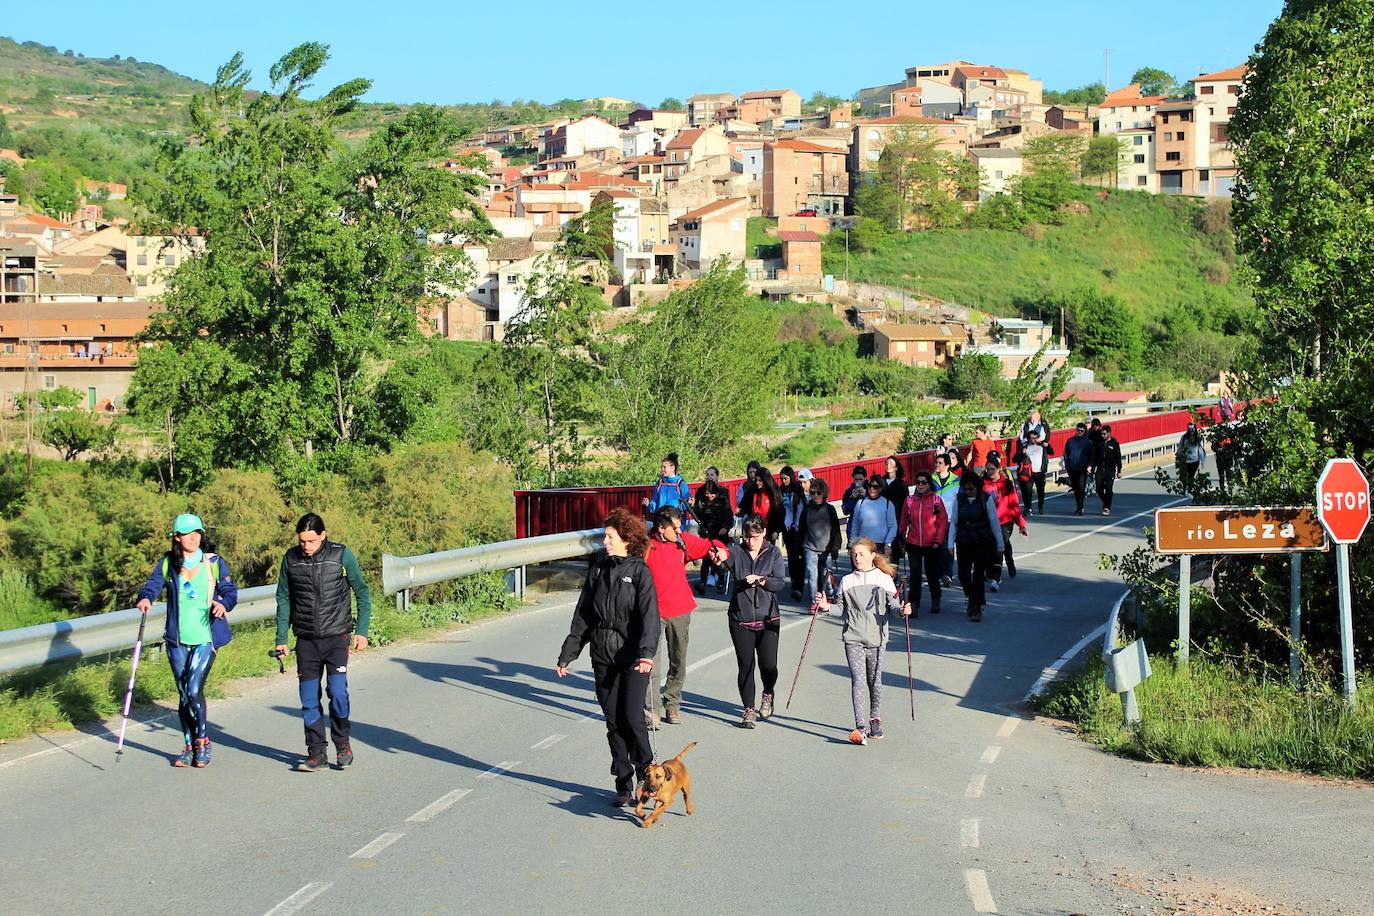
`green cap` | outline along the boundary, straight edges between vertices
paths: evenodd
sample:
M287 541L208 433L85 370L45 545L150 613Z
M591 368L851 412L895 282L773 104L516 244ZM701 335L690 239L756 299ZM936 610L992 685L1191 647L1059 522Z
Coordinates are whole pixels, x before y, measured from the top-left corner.
M199 516L189 513L184 513L177 516L173 523L172 534L177 535L189 533L198 530L204 532L204 526Z

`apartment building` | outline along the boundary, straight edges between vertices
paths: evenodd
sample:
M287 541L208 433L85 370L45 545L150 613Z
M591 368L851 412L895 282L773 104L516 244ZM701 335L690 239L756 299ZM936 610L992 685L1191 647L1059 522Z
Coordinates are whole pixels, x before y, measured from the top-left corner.
M742 263L745 257L746 223L748 215L748 200L744 198L732 198L715 202L683 214L672 224L671 231L677 250L678 263L685 269L695 271L708 270L717 259L725 255L732 265Z
M966 154L970 140L970 127L967 122L925 117L897 116L856 121L852 129L849 158L849 170L853 176L870 169L880 160L882 151L897 131L904 131L916 140L935 140L938 149L961 157Z
M38 388L49 390L65 386L84 393L87 409L124 399L135 368L137 349L133 339L145 330L157 305L144 301L83 301L56 305L0 304L0 397L10 404L26 389L26 369L35 366Z
M814 210L816 215L827 216L843 215L849 190L846 150L801 140L784 140L765 145L763 161L762 204L764 215L774 217L794 215L803 210Z
M1159 192L1204 196L1230 197L1234 189L1236 169L1227 131L1228 121L1208 115L1209 109L1218 107L1199 97L1194 99L1170 102L1158 106L1154 115L1155 159Z
M1154 146L1155 140L1155 129L1152 124L1146 127L1123 129L1114 134L1122 145L1122 150L1117 173L1117 188L1130 189L1159 193L1159 185Z
M743 94L734 106L728 106L717 114L717 121L733 118L755 124L775 119L797 118L801 115L801 96L791 88L780 90L762 90Z
M722 108L732 105L736 102L736 96L730 93L704 93L691 96L687 100L687 107L688 123L693 127L701 127L718 121L717 112Z
M723 129L716 124L702 128L691 128L678 132L664 148L663 179L665 188L669 190L690 170L699 169L708 159L724 157L727 161L724 166L727 170L730 151L730 143Z
M620 128L599 116L586 116L556 128L545 142L541 159L556 159L569 156L579 156L590 150L621 149Z
M998 148L978 148L969 150L969 154L977 165L979 172L979 200L985 200L995 195L1007 193L1009 181L1024 174L1024 161L1020 149Z
M174 236L129 235L125 255L125 268L136 289L139 298L160 300L166 292L166 280L177 267L188 259L204 252L205 244L203 237L190 234Z

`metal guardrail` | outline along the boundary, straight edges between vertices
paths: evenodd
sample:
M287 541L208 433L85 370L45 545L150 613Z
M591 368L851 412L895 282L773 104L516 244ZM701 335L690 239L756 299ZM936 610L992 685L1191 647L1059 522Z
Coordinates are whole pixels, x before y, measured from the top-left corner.
M0 675L56 663L97 657L131 649L139 623L140 612L135 608L60 621L0 632ZM277 587L273 584L239 590L239 602L229 616L230 623L239 624L274 618L276 613L275 595ZM165 626L166 608L164 603L157 603L149 610L144 642L151 645L161 642Z
M1144 402L1128 404L1113 402L1077 402L1074 406L1087 416L1102 414L1116 415L1129 411L1140 411L1144 413L1165 412L1196 407L1212 406L1220 402L1218 398L1197 399L1163 402ZM833 430L848 428L879 426L904 426L910 418L903 416L787 422L775 424L775 428L781 430L802 429L820 426ZM982 420L1006 420L1012 415L1006 411L966 414L967 419ZM939 420L944 414L933 413L921 419Z
M408 557L384 554L382 560L382 581L384 595L401 595L413 588L487 571L516 569L535 564L584 556L602 549L603 529L597 528L497 542L496 543ZM521 583L517 577L517 592Z
M1118 647L1121 608L1131 592L1126 591L1117 599L1108 618L1103 639L1102 659L1104 664L1104 678L1108 689L1119 694L1122 704L1124 721L1129 724L1140 722L1140 714L1134 688L1152 673L1144 641L1140 638L1125 646Z

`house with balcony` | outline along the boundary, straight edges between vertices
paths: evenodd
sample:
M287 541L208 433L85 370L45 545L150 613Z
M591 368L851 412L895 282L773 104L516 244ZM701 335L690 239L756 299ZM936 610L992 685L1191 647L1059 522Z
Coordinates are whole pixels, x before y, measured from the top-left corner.
M670 229L676 249L679 267L685 271L706 271L721 256L727 257L731 265L741 264L745 259L746 222L748 215L748 200L744 198L732 198L718 201L680 215Z
M704 93L691 96L686 100L688 123L693 127L701 127L714 123L718 120L717 113L720 109L733 105L736 101L736 96L730 93Z
M801 211L810 210L821 216L843 216L850 185L847 165L848 151L803 140L782 140L764 145L762 192L762 207L764 215L774 217L795 215Z
M145 301L75 301L38 305L9 302L0 305L0 399L13 405L26 389L26 371L32 366L39 389L47 390L68 386L84 394L87 409L124 400L138 358L134 339L146 329L153 314L161 306Z
M679 180L690 171L701 171L707 168L709 162L715 161L714 171L729 171L730 142L722 128L716 124L706 127L685 129L674 135L664 148L663 175L664 192L671 191Z

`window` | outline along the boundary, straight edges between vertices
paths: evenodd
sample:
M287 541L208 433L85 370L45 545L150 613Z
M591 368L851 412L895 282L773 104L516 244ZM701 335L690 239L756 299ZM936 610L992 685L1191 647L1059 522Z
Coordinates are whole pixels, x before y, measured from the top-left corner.
M1235 106L1228 106L1227 111L1228 116L1235 114L1236 108Z
M519 274L513 275L507 275L506 279L508 283L512 284L517 283L519 279Z
M1181 162L1181 153L1177 151L1171 151L1166 153L1166 161L1171 162Z
M1118 131L1122 129L1122 122L1117 120L1116 124L1116 128Z
M499 309L487 308L485 311L485 320L489 322L499 322Z
M1162 114L1162 121L1165 125L1169 123L1170 116L1167 112Z
M1140 135L1133 136L1133 144L1137 146L1143 145L1144 138Z
M1144 164L1146 160L1145 154L1134 154L1134 164Z
M99 325L99 328L102 333L107 331L107 327L106 329L106 324L103 323Z
M1208 181L1210 176L1210 169L1200 169L1198 175L1199 181Z
M1228 85L1227 90L1229 94L1238 96L1241 92L1241 85Z
M1213 107L1209 106L1208 108L1208 112L1209 116L1214 116L1215 112L1215 110Z
M148 278L145 276L139 276L137 279L137 286L142 287L146 287L148 284Z
M1164 135L1164 139L1167 143L1167 141L1172 141L1174 136L1172 132L1166 132Z
M44 387L49 390L56 388L56 381L55 376L49 375L44 375Z
M995 180L999 180L999 181L1003 179L1003 171L999 170L994 170L994 176Z
M1199 87L1199 95L1210 95L1214 94L1215 87L1211 85L1203 85Z
M167 254L164 258L164 265L168 267L176 267L176 254Z
M136 260L137 266L147 266L148 262L146 254L138 254Z

